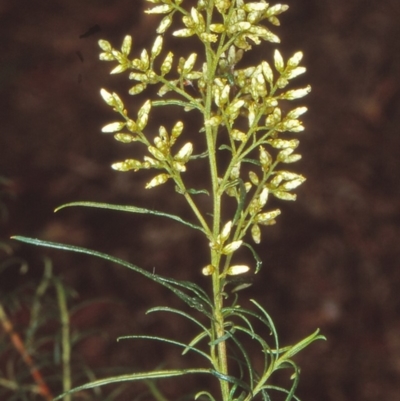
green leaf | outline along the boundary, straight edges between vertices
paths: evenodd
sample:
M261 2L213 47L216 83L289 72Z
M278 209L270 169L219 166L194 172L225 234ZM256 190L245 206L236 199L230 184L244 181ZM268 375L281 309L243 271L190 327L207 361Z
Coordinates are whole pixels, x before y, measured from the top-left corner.
M202 328L203 331L209 336L211 335L209 330L201 323L199 321L189 314L182 311L178 309L167 307L156 307L149 309L146 313L146 314L156 312L169 312L177 314L185 317L189 320L192 321Z
M282 393L287 394L285 401L289 401L289 400L293 399L296 401L301 401L299 398L286 389L278 386L270 385L266 385L268 386L263 386L261 390L263 392L268 389L269 390L275 390ZM270 400L269 396L266 400ZM291 396L290 397L290 398L287 397Z
M210 316L209 312L205 309L206 304L211 305L211 302L205 292L200 287L193 283L166 278L155 274L123 260L100 252L77 246L58 243L20 236L14 236L13 239L26 243L34 245L75 252L97 257L121 265L137 272L171 290L176 295L191 307L195 308L208 316ZM175 287L183 287L188 290L193 292L198 296L192 297Z
M258 254L251 245L247 243L243 243L243 245L250 249L254 258L256 262L256 266L255 273L256 275L260 270L262 265L262 261L259 255Z
M319 329L317 329L314 333L289 348L284 354L280 356L277 362L277 365L287 361L293 356L309 345L313 342L317 340L326 340L326 339L323 335L319 335Z
M192 282L186 281L179 281L164 277L160 278L163 282L174 284L178 287L182 287L193 292L197 297L192 297L188 304L192 307L194 307L208 316L211 317L205 309L205 305L207 305L212 309L213 305L207 293L200 287L196 284Z
M277 332L271 317L269 315L262 306L255 301L256 300L251 299L250 301L258 307L259 309L263 314L268 322L267 325L270 328L274 338L275 343L275 347L277 354L279 351L279 344ZM260 318L259 315L256 314L257 317Z
M70 391L62 394L55 398L54 401L62 399L65 395L74 393L80 391L94 388L110 384L126 382L145 380L158 379L174 377L181 376L189 374L211 374L215 376L215 371L210 369L198 368L193 369L164 370L159 370L148 372L142 372L123 375L111 377L103 379L93 381L84 385L76 387Z
M197 335L190 341L188 345L192 347L208 336L209 338L210 336L210 334L208 332L204 331ZM185 355L190 349L188 346L182 353L182 355Z
M208 191L204 189L200 190L192 189L187 189L187 192L190 194L196 195L201 194L205 194L209 196L210 195L209 191Z
M199 354L206 358L208 361L212 363L212 360L210 356L204 352L190 345L173 340L162 337L145 335L128 335L130 336L126 336L118 337L117 341L127 339L148 339L162 342L176 345L181 347L185 349L185 350L188 349L198 353Z
M243 180L239 178L237 181L238 181L239 193L238 205L233 220L233 224L235 224L239 219L244 208L245 204L246 194L247 194L245 186Z
M202 227L196 225L192 223L188 222L184 220L178 216L171 214L145 208L142 208L134 206L122 205L118 205L103 203L84 201L79 202L73 202L66 204L60 206L55 209L55 212L68 207L72 207L79 206L95 208L104 209L114 210L132 213L145 214L155 215L162 217L166 217L179 222L184 225L188 226L194 229L199 230L205 233Z
M236 337L234 334L234 330L238 327L237 326L233 326L232 331L231 329L232 334L231 338L238 348L243 356L244 360L244 364L246 367L248 371L249 377L248 382L249 380L250 385L252 385L254 380L253 373L253 369L252 367L250 358L245 348L242 344ZM243 365L243 361L238 361L239 365Z
M199 397L204 396L208 397L210 401L216 401L215 399L209 392L205 391L201 391L197 393L196 394L194 398L196 401Z
M233 376L223 374L212 369L211 374L216 377L220 380L228 382L244 389L250 393L252 393L250 386L245 382Z

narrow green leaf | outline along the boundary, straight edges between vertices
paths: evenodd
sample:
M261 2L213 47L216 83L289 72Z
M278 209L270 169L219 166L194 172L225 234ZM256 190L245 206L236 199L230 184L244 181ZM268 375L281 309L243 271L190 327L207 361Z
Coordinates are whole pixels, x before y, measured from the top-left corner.
M263 314L267 320L268 322L268 327L270 327L272 333L274 338L275 344L275 348L277 353L279 350L279 344L277 332L273 322L271 318L264 308L262 308L260 304L258 304L255 300L251 299L250 301L258 307L259 309Z
M289 395L290 393L291 392L286 389L278 386L271 385L267 385L262 387L262 391L267 390L275 390L282 393L287 394ZM291 395L291 399L292 398L296 401L301 401L297 396L293 395ZM287 397L285 400L286 401L288 401ZM268 398L269 400L269 397Z
M203 331L196 336L189 342L189 346L193 346L195 345L205 338L210 336L207 332ZM189 348L186 348L182 353L182 355L184 355L188 352Z
M277 364L280 364L286 361L316 340L326 340L325 336L319 335L319 329L317 329L314 333L299 342L291 347L282 355L280 357L277 362Z
M246 194L247 194L245 186L243 180L239 178L237 181L238 181L239 191L239 197L237 209L233 219L233 223L235 224L239 219L244 208L245 204Z
M155 215L157 216L166 217L179 222L184 225L188 226L194 229L199 230L205 233L202 227L196 225L192 223L188 222L184 220L178 216L171 214L149 209L134 206L122 205L115 205L111 204L94 202L83 201L81 202L73 202L66 204L60 206L55 209L55 212L68 207L73 207L78 206L114 210L132 213L145 214Z
M215 376L215 371L209 369L199 368L194 369L162 370L146 372L142 372L123 375L111 377L103 379L93 381L84 385L76 387L67 393L64 393L55 398L54 401L62 399L65 395L74 393L80 391L94 388L110 384L135 381L167 378L187 375L188 374L211 374Z
M162 337L145 335L131 335L127 336L117 337L117 341L121 340L130 339L146 339L158 341L175 345L179 346L185 349L189 349L201 355L207 359L208 361L212 363L212 360L210 356L202 351L194 347L184 343Z
M232 330L232 334L231 338L238 348L243 356L245 364L246 367L249 375L249 379L248 380L253 391L253 380L254 382L253 373L253 369L252 367L250 358L244 347L241 342L237 339L235 335L233 335L234 331L238 327L234 326L233 326Z
M259 255L258 254L251 245L247 243L243 243L243 245L250 249L254 258L256 262L256 266L255 273L256 275L260 270L262 266L262 261Z
M263 374L268 371L272 369L273 365L273 353L272 351L266 342L260 335L253 333L245 328L241 326L235 326L236 329L243 332L247 334L251 337L252 340L256 340L261 345L263 353L264 353L264 365ZM271 363L267 362L269 357L270 357L271 361Z
M216 401L215 399L209 392L205 391L201 391L197 393L196 394L194 398L196 401L199 397L204 396L208 397L210 401Z
M208 305L211 309L213 305L208 295L201 287L196 284L192 282L186 281L180 281L174 280L170 278L162 277L161 280L165 282L173 284L179 287L182 287L193 292L197 296L192 298L190 302L194 304L192 306L205 313L205 305ZM209 316L211 315L206 315Z
M200 190L192 189L188 189L187 192L194 195L201 194L205 194L209 196L210 195L209 191L208 191L204 189Z
M169 278L165 278L143 269L133 264L129 263L124 260L96 251L81 247L36 239L19 236L14 236L13 239L26 243L34 245L75 252L97 257L118 264L135 271L156 282L168 288L191 307L194 307L208 316L211 316L205 309L206 304L211 305L211 302L204 291L193 283L187 282L181 282ZM191 297L174 286L183 287L193 292L198 295L201 294L200 300L198 297Z
M218 380L222 380L238 386L244 389L250 393L252 394L252 392L250 386L245 382L233 376L223 374L214 370L211 370L211 374L217 378Z
M159 312L157 311L165 312L169 312L177 314L186 317L187 319L192 321L202 328L206 333L206 334L210 336L211 335L209 330L201 323L199 321L189 314L182 311L178 309L167 307L155 307L150 309L145 313Z

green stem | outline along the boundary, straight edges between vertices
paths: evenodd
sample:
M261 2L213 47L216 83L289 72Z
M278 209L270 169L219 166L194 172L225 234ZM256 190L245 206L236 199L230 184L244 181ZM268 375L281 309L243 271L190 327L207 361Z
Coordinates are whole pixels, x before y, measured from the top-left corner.
M216 145L217 129L205 124L205 130L209 161L210 174L213 200L213 240L215 241L220 232L221 220L221 196L219 188L217 163L216 158ZM223 300L221 288L220 267L220 254L218 249L211 249L211 263L215 270L212 276L212 285L214 309L213 317L214 321L212 322L214 335L216 340L224 336L224 317L222 313L223 304ZM218 60L210 45L205 45L207 67L206 88L204 111L204 122L209 121L212 116L212 87L217 67ZM217 343L217 353L218 357L215 366L222 375L228 375L228 367L226 343L224 340ZM229 397L229 382L220 379L220 384L222 399L224 401L228 401ZM214 1L210 0L207 9L207 31L211 23L214 6Z
M178 187L180 192L181 192L190 206L194 213L198 219L201 225L205 231L209 239L210 237L211 239L212 235L210 229L207 223L204 219L196 204L193 200L189 193L187 191L185 184L184 184L180 175L174 173L172 169L167 168L167 170L174 178L174 180Z
M62 354L63 376L63 390L65 394L71 390L71 376L70 357L71 351L70 347L69 324L69 317L65 293L62 283L59 279L54 279L57 295L58 303L60 311L61 328ZM66 394L63 401L69 401L72 399L70 394Z

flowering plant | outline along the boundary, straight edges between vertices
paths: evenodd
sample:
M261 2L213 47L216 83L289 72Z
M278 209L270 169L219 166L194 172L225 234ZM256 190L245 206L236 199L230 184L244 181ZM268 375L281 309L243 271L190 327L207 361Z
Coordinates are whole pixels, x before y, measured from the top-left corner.
M279 26L279 15L289 7L280 3L272 6L263 0L250 2L242 0L199 0L195 6L185 8L183 0L146 0L154 6L147 13L163 16L156 30L157 34L151 49L145 49L135 58L131 58L132 37L126 35L119 50L105 40L98 41L102 51L99 59L116 63L110 74L129 72L129 78L136 83L129 89L129 94L138 95L152 85L158 86L158 99L147 99L134 116L128 111L122 99L117 93L101 88L101 96L119 117L102 128L103 132L112 134L117 141L143 147L143 160L131 158L113 163L112 168L120 172L151 170L156 172L146 185L147 189L173 182L177 193L184 197L193 212L193 221L184 220L181 216L139 207L86 202L75 202L59 207L82 206L156 215L172 219L201 232L209 245L209 263L198 267L202 274L209 277L211 290L207 291L195 283L166 278L127 262L99 252L73 246L17 237L25 242L88 254L120 264L141 274L169 289L196 312L192 314L178 309L157 307L150 310L176 313L197 325L198 334L184 344L168 338L135 335L128 338L146 338L183 348L182 354L193 352L204 357L204 366L187 369L170 369L136 373L99 380L74 388L71 392L117 382L167 378L192 374L204 374L216 377L221 394L213 394L206 389L197 392L196 398L248 401L261 396L263 400L270 400L272 391L284 392L286 400L297 399L294 394L299 378L299 369L292 357L315 340L325 338L317 331L293 345L281 347L273 320L259 302L252 300L254 309L247 309L239 305L239 290L249 285L248 274L257 274L262 264L253 245L261 243L261 227L274 224L281 211L267 208L270 195L282 200L296 200L293 190L304 182L306 178L286 167L302 158L295 151L300 141L291 136L304 130L299 117L308 110L304 106L289 108L290 101L301 98L310 92L310 86L288 90L290 81L306 71L300 64L303 53L297 52L285 62L279 50L274 50L272 64L264 60L258 64L239 69L237 65L253 48L266 42L275 46L280 40L269 28L267 24ZM197 131L179 118L172 127L158 126L158 134L151 133L148 124L153 108L176 107L188 112L201 114L202 124ZM171 34L186 41L189 37L198 41L204 51L201 55L194 52L176 60L172 51L165 51L164 43L174 20L181 15L183 25ZM185 178L194 162L205 162L209 179L204 188L189 188ZM287 389L271 384L271 376L279 369L291 369L292 385ZM258 344L264 363L261 369L255 367L253 359L242 342L245 337ZM249 248L254 256L254 266L235 263L235 256L245 247ZM211 201L212 210L202 210L197 199L198 194L206 194ZM234 199L237 208L229 218L225 218L226 203ZM254 322L261 322L265 327L261 333L255 329ZM196 143L202 140L206 151L196 150ZM271 332L271 342L265 338L265 332ZM228 293L227 285L237 283Z

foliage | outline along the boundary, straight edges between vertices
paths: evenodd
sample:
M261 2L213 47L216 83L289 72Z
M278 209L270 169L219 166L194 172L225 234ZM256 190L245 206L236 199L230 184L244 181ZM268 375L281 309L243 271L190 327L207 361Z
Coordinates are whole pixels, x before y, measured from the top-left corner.
M132 206L114 205L91 202L76 202L59 207L79 206L103 208L126 212L151 214L176 220L202 233L209 246L209 264L200 267L202 274L209 277L212 289L210 294L195 283L179 281L152 273L133 264L99 252L75 246L17 237L21 241L95 256L127 267L166 287L203 317L172 308L153 307L149 312L165 312L179 314L198 326L198 334L185 344L164 337L132 336L128 338L144 338L181 347L183 356L192 351L204 357L204 365L188 369L169 369L123 375L91 382L70 391L93 388L111 383L167 378L192 374L206 374L218 380L221 394L213 394L207 389L197 392L196 398L249 401L254 398L271 399L270 393L277 391L285 395L286 400L297 399L294 394L299 378L299 369L292 357L315 340L324 338L317 331L293 345L282 347L272 319L260 303L252 299L253 309L239 305L239 290L249 284L245 277L229 295L226 286L239 276L260 271L261 263L253 245L261 243L261 226L274 225L280 210L266 208L270 194L281 200L296 200L293 190L305 181L305 177L286 168L302 157L295 151L300 142L291 136L304 130L300 117L307 110L305 106L290 107L290 101L304 97L311 87L288 89L290 81L306 71L300 64L303 53L297 52L285 62L279 50L274 50L272 63L263 60L259 64L240 69L237 65L253 47L266 42L276 46L280 39L265 24L279 25L278 16L289 7L281 4L271 6L264 1L199 0L195 7L185 9L183 0L146 0L154 5L145 12L163 16L157 30L157 35L150 50L144 49L137 58L130 58L132 38L126 35L119 51L106 40L98 41L102 51L99 59L118 63L110 73L115 74L130 71L129 78L135 82L128 92L136 96L155 84L161 99L145 101L133 117L118 94L101 88L101 97L119 115L119 119L104 126L102 132L112 134L116 140L126 144L144 145L143 159L127 159L113 163L112 168L119 171L155 170L155 175L145 184L148 189L173 181L177 193L184 197L193 212L194 223L168 213ZM201 114L202 125L198 131L179 120L170 128L160 125L155 136L148 125L153 108L176 107L188 112ZM182 28L171 32L174 37L197 39L205 53L192 53L175 61L174 53L164 49L164 42L173 20L182 16ZM210 178L202 188L189 188L185 177L192 163L205 163ZM271 376L280 369L292 370L291 384L287 390L271 383ZM264 363L262 369L256 369L246 346L248 338L258 344ZM254 266L236 264L233 259L245 247L250 248L255 258ZM209 196L213 210L202 210L196 196ZM236 203L236 211L227 219L228 204L233 199ZM203 141L207 151L195 150L198 141ZM264 338L269 331L271 339Z
M89 340L97 331L93 328L84 332L71 322L76 314L87 312L99 303L98 299L83 303L76 301L77 293L64 284L62 279L54 274L52 264L48 258L44 260L43 274L41 278L32 278L28 280L26 276L29 270L34 270L25 259L19 256L9 242L0 242L0 315L0 400L52 400L54 392L67 391L74 385L97 377L99 370L93 371L77 353L72 351L84 341ZM8 216L6 201L12 194L13 181L0 176L0 202L3 219L0 223L5 223ZM124 391L125 386L119 386L112 391L105 392L100 389L83 392L80 396L92 399L113 400ZM23 285L10 286L9 273L25 277ZM67 394L65 401L71 400L72 396Z

